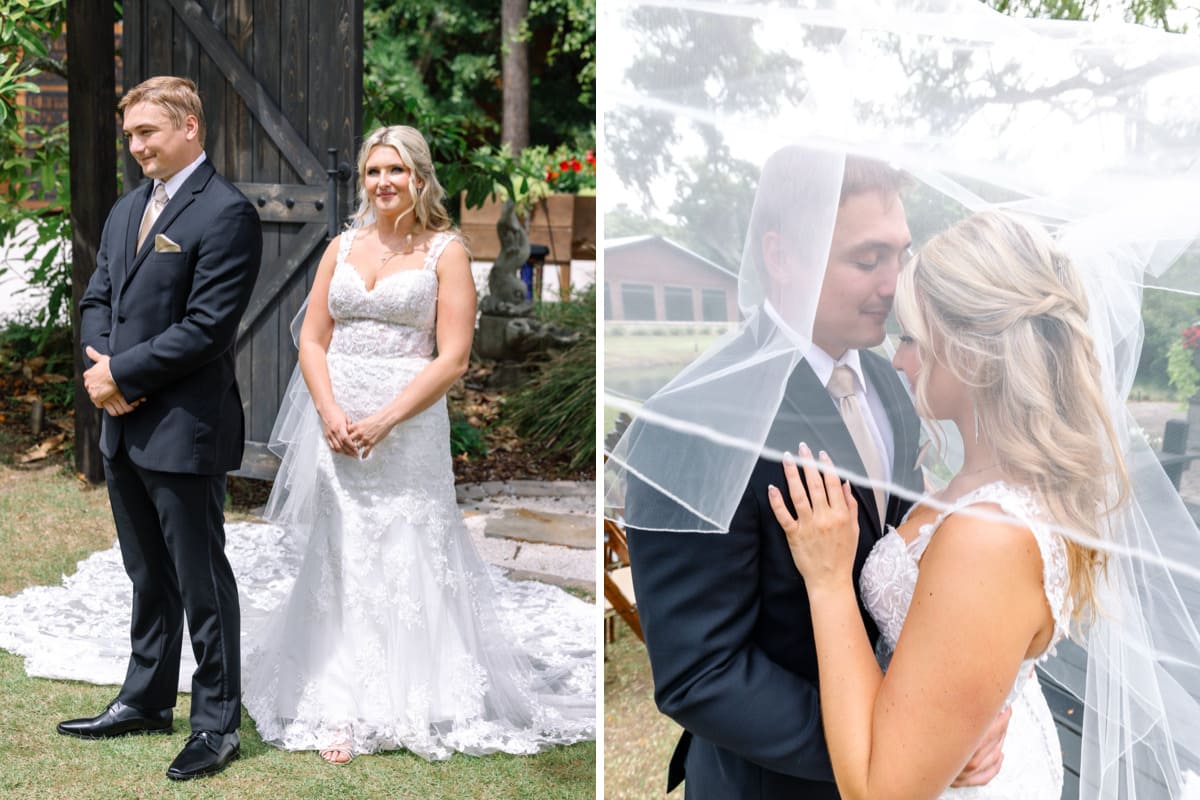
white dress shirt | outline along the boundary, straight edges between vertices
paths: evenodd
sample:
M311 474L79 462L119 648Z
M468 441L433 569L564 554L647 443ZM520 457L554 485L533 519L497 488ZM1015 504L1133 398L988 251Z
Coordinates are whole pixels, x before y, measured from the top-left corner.
M156 178L153 185L164 184L169 202L175 195L190 176L206 158L206 154L203 150L199 157L190 164L182 169L165 182L157 179Z

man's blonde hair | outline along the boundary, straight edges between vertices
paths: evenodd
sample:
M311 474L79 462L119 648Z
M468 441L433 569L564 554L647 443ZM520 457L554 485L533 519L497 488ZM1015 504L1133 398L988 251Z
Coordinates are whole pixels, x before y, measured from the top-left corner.
M173 76L155 76L144 81L125 93L117 107L123 114L128 107L141 103L149 103L157 106L165 112L176 128L182 128L188 115L195 116L198 121L198 138L200 145L204 144L206 130L202 105L195 83L189 79Z

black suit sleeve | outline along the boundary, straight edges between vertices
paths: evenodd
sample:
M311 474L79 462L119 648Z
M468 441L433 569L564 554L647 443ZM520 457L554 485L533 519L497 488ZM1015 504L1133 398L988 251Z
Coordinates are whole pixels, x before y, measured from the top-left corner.
M834 780L821 725L818 686L775 662L755 642L753 636L761 601L760 574L762 514L771 512L751 483L737 510L727 534L673 533L629 529L628 537L635 591L654 676L656 701L660 709L692 733L769 770L811 780Z
M109 338L112 326L112 287L108 261L108 241L113 223L114 214L110 214L104 226L96 258L96 268L80 301L80 340L85 352L84 359L85 369L94 363L86 356L86 349L89 345L102 354L110 354Z
M201 241L186 310L182 319L152 338L114 356L110 363L111 372L124 397L131 400L150 395L221 355L234 344L239 321L248 304L259 269L262 249L261 225L257 213L247 201L227 205L212 222Z

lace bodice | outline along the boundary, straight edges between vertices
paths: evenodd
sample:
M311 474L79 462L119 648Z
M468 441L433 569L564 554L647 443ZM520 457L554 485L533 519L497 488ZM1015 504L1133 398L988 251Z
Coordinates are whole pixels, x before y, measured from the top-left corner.
M879 646L881 660L886 661L894 650L916 586L919 561L935 532L949 515L968 506L993 503L999 505L1004 512L1028 526L1035 538L1042 558L1044 591L1055 622L1055 630L1049 646L1038 658L1025 660L1007 702L1011 703L1032 673L1034 664L1053 654L1055 646L1066 633L1071 611L1066 554L1062 539L1054 533L1037 500L1029 490L998 481L980 487L966 494L931 522L921 526L917 536L907 544L893 527L876 543L863 569L860 586L866 608L877 624L881 635Z
M329 310L335 324L329 350L330 354L428 358L433 354L435 343L436 306L438 286L436 264L444 249L456 236L447 232L436 233L430 241L422 267L391 273L379 278L373 288L368 290L360 274L348 258L357 230L351 227L341 235L337 260L328 295Z

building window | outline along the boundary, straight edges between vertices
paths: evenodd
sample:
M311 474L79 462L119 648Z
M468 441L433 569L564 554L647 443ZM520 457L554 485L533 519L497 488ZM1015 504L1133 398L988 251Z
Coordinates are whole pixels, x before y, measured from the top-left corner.
M693 294L691 289L686 287L676 287L666 286L664 290L664 302L666 321L690 321L695 320L693 304Z
M702 308L702 317L704 321L728 321L726 298L726 292L721 289L703 289L701 298Z
M622 284L621 291L624 320L655 320L657 316L655 307L653 286L644 284Z
M604 310L604 319L609 320L613 319L612 312L612 302L609 282L604 282L604 294L603 298Z

